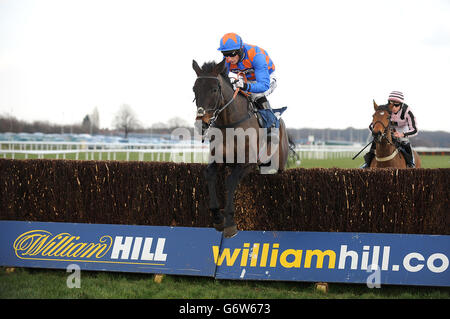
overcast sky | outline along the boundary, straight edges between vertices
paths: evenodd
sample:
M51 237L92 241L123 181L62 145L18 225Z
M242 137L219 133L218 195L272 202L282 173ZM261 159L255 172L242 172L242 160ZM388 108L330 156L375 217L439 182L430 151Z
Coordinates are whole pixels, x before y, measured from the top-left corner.
M194 58L200 65L209 60L219 61L223 58L217 50L221 36L229 31L239 33L246 43L257 45L267 50L276 67L278 86L269 99L273 107L289 106L283 117L288 127L343 128L367 128L373 112L372 99L383 105L391 90L401 90L416 116L419 130L450 130L450 0L360 1L341 0L281 1L186 1L38 0L0 0L0 115L8 114L27 121L38 120L69 124L79 122L96 107L99 111L101 127L109 127L121 104L130 104L145 127L178 116L193 124L195 113L193 87L195 75L191 65Z

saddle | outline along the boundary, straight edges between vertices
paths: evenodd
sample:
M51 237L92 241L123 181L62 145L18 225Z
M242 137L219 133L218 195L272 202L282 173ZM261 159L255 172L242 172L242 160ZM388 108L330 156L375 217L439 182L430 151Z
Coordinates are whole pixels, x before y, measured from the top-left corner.
M279 128L279 124L282 113L288 108L286 107L275 109L270 108L266 109L262 109L258 108L257 102L251 101L250 102L251 107L250 108L257 118L258 120L259 126L262 128Z
M273 128L271 127L279 128L280 121L281 115L287 108L288 107L281 107L283 108L273 109L268 109L258 110L257 112L261 118L260 126L263 128Z

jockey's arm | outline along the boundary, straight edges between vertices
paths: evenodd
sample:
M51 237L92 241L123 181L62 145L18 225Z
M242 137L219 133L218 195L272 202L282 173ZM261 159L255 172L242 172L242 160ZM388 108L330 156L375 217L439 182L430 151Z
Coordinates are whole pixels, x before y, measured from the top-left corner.
M404 136L407 137L411 137L417 135L418 131L416 126L416 122L415 118L413 114L409 109L406 114L406 118L408 123L409 130L406 132L404 132Z
M253 64L252 62L255 72L256 83L249 83L250 87L248 91L252 93L262 93L266 91L270 88L270 77L267 64L265 58L264 54L258 54L254 57Z

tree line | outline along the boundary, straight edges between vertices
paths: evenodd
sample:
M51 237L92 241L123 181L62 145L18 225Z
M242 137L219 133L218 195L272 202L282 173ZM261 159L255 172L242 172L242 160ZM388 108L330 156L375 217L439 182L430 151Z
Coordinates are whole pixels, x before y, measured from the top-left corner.
M81 134L123 135L126 139L130 132L142 134L171 134L174 128L185 127L193 130L193 124L179 117L174 117L165 122L158 122L149 127L144 127L131 107L127 104L120 105L120 107L113 120L113 129L104 128L100 128L99 113L96 107L90 114L86 114L79 123L68 125L55 124L47 121L37 121L29 122L18 119L10 115L0 115L0 133L10 132L13 133L30 133L39 132L49 134L58 134L62 133ZM314 143L329 142L349 142L365 144L370 137L368 129L357 129L351 127L344 129L290 128L287 129L290 136L297 143L311 143L314 139ZM418 135L411 138L412 146L438 147L443 147L450 148L450 133L443 131L420 131Z
M152 134L150 133L169 134L174 128L183 127L191 128L192 125L180 117L174 117L165 122L159 122L154 124L149 127L144 127L131 107L127 104L122 104L112 120L112 129L100 127L100 118L98 110L96 106L90 114L86 114L81 121L71 124L58 124L47 121L36 121L28 122L7 114L0 114L0 133L4 133L8 132L15 133L32 133L39 132L47 134L61 134L65 133L76 134L89 134L93 135L97 134L108 135L123 135L126 139L130 133Z

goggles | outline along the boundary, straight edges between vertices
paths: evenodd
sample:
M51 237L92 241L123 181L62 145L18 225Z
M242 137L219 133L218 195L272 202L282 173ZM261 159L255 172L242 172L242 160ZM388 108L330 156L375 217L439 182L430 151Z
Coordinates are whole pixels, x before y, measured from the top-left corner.
M397 107L401 105L403 103L398 102L390 101L388 102L394 105L393 106Z
M233 57L239 54L239 50L233 50L229 51L226 51L222 52L223 56L226 57Z

